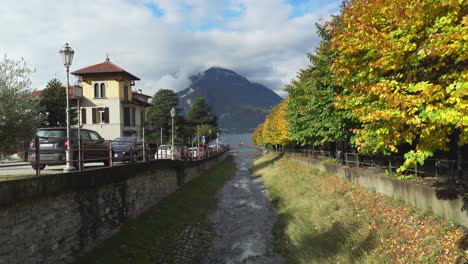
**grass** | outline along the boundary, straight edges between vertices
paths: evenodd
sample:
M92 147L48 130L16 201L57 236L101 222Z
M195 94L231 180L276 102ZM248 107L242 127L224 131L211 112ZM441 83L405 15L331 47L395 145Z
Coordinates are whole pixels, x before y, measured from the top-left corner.
M207 215L216 208L216 194L219 189L235 172L235 165L232 158L228 158L210 170L207 174L200 176L185 184L177 191L159 202L157 206L149 210L136 219L132 220L127 224L113 237L99 244L96 249L79 259L76 263L175 263L182 258L196 264L206 252L209 247L213 238L213 233L207 219Z
M267 188L269 198L279 211L274 230L277 241L275 250L286 258L287 263L445 263L463 263L467 260L465 244L467 240L463 230L432 214L409 206L393 199L351 184L337 177L321 173L293 160L270 153L255 161L252 171L255 177L262 177Z

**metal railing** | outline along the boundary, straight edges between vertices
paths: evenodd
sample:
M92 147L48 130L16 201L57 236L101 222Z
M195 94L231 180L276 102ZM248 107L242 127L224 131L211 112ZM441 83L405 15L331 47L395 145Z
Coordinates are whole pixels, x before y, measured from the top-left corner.
M374 156L356 153L344 153L340 151L335 152L322 150L304 149L273 148L269 147L270 150L323 160L327 159L334 162L339 162L347 166L366 167L370 167L379 169L389 175L396 176L397 174L396 170L404 164L404 157L388 156ZM401 175L412 175L416 178L434 177L436 181L445 180L450 180L451 185L456 182L463 183L468 183L468 161L461 161L445 159L426 159L423 165L416 165L405 170Z
M173 153L167 146L163 147L156 143L152 142L136 141L137 142L83 138L70 138L68 141L66 137L36 136L27 144L24 141L19 143L15 151L5 151L12 153L12 152L21 153L19 156L23 161L9 162L0 162L0 167L5 168L29 165L35 170L35 175L40 177L42 169L49 165L64 165L66 162L67 143L71 144L71 159L70 161L77 170L85 170L84 164L88 163L103 162L105 167L112 167L115 162L146 162L163 159L170 160L197 161L213 157L221 154L230 149L228 145L206 146L200 147L200 151L193 151L186 147L175 146L175 150Z

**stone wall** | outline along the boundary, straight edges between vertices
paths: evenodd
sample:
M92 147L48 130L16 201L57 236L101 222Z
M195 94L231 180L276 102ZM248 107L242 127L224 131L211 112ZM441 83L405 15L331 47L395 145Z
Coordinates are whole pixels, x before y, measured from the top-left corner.
M161 160L149 162L62 174L5 182L0 182L0 263L70 263L81 253L94 247L97 243L117 232L126 221L137 216L177 189L181 185L200 175L226 157L228 152L219 156L198 162L167 161Z
M316 159L291 155L287 156L318 170L332 174L364 187L386 195L400 199L411 205L424 210L428 210L433 212L437 215L444 217L462 226L468 227L468 197L460 195L447 195L447 190L438 188L434 186L421 184L410 181L403 181L390 177L374 168L347 167L336 163L324 163Z

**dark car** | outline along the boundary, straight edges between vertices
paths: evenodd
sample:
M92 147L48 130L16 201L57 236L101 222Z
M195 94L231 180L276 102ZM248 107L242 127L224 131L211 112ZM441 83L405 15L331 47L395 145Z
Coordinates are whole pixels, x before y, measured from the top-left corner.
M145 150L142 149L144 145L143 143L143 139L139 137L120 137L112 140L113 158L114 161L122 162L129 161L131 162L144 161L144 157L145 155L147 161L151 155L151 152L148 144L145 144ZM144 155L144 150L146 154Z
M67 148L67 142L66 137L67 135L66 128L41 128L36 131L36 136L38 137L39 149L39 169L44 169L48 165L63 165L66 161L66 156L65 151ZM110 151L109 142L107 142L95 131L81 128L80 133L82 141L82 150L83 162L103 162L107 167L110 162ZM72 158L73 166L78 168L79 152L77 136L78 135L77 128L70 128L71 138L70 142L72 151ZM32 139L30 145L28 156L28 160L33 168L36 169L36 150L35 139Z
M186 146L180 146L182 147L178 147L180 148L181 156L182 160L186 160L190 159L190 152L188 147Z

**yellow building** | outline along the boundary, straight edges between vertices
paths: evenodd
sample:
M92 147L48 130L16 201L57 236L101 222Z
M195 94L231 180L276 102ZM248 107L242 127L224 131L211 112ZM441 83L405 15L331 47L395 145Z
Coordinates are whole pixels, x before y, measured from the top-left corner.
M132 91L132 87L139 78L116 65L110 62L108 56L105 62L83 68L70 73L80 78L80 84L83 88L83 96L81 100L81 118L82 128L91 129L97 131L104 139L113 139L123 136L142 136L142 131L145 120L145 107L151 106L148 102L150 96L142 94L140 90L136 91Z

